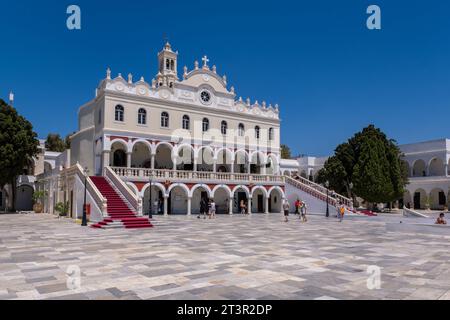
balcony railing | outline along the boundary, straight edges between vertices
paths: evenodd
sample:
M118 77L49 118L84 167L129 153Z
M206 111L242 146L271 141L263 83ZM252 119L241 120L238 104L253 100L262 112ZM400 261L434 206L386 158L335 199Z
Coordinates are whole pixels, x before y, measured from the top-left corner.
M285 177L278 175L264 175L252 174L232 173L214 172L192 171L170 170L136 168L114 167L110 167L118 176L130 178L143 179L147 182L151 177L156 181L165 181L196 182L194 181L204 182L208 181L215 182L221 182L245 184L255 183L258 184L283 184L285 181Z

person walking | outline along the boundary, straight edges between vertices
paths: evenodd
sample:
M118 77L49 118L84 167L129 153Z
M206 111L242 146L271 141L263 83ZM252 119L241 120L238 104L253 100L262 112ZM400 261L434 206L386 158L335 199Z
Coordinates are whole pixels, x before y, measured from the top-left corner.
M307 221L307 216L306 218L307 210L307 206L306 202L303 201L302 203L301 210L301 221L306 223Z
M243 198L240 202L240 208L241 214L246 214L246 206L244 201Z
M285 198L283 205L283 209L285 218L285 222L288 222L289 211L290 207L289 203Z
M154 203L153 204L153 210L154 214L158 214L160 213L159 210L160 205L159 204L159 199L155 199Z
M295 206L295 214L299 214L299 210L301 207L301 202L297 197L297 201L296 199L294 206Z
M342 204L339 208L339 222L342 222L344 218L345 210L345 206L343 205Z
M203 218L206 219L206 214L207 206L203 197L200 201L200 213L198 217L196 218L200 219L203 214Z
M340 207L341 205L339 201L336 203L336 218L339 218L340 216Z
M210 219L214 219L216 214L216 205L213 199L212 198L210 202L209 217Z

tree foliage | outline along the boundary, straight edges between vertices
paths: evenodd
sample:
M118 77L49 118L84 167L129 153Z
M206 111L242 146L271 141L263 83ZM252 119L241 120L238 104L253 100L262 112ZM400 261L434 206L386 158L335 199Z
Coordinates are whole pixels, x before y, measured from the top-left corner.
M357 133L345 143L338 146L335 151L335 155L327 160L324 167L319 173L318 179L321 184L329 180L330 187L339 193L344 193L350 196L353 194L360 197L369 202L376 203L385 203L397 200L403 196L404 188L408 181L408 176L406 164L401 158L402 154L395 141L388 139L386 135L379 129L371 125ZM349 187L353 185L352 189Z
M284 159L291 159L291 151L289 147L287 145L283 144L280 146L281 150L281 158Z
M64 141L59 134L53 133L49 133L45 142L45 146L46 150L54 152L62 152L66 150L67 142L67 137Z
M13 199L12 208L14 211L15 200L16 178L23 173L24 168L31 165L33 157L38 153L39 142L37 138L37 134L33 131L32 124L22 116L11 106L0 98L0 187L10 184L12 185Z

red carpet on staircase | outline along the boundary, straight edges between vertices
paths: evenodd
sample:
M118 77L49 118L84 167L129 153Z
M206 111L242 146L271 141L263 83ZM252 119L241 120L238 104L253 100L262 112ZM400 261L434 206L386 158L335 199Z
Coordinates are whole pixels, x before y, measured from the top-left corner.
M90 178L94 184L103 196L103 197L107 199L107 212L109 217L96 224L92 225L93 228L129 228L127 229L135 228L148 228L153 227L148 218L144 217L138 217L136 212L128 207L126 203L104 177L91 176Z

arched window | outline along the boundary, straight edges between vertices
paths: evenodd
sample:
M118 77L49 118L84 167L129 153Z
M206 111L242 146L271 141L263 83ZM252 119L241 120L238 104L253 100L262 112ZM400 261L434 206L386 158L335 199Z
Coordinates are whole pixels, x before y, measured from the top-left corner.
M115 121L118 121L123 122L124 120L124 107L120 105L117 105L115 108Z
M207 132L209 129L209 120L207 118L203 118L202 125L202 130L203 132Z
M102 118L102 111L103 110L99 109L98 114L98 124L101 124Z
M241 122L238 127L238 135L242 137L243 135L244 137L245 129L245 128L243 124Z
M139 108L138 115L138 124L145 125L146 123L146 117L147 113L145 109L141 108L140 110Z
M270 141L274 140L274 129L272 128L270 128L268 134L268 138Z
M227 123L226 121L222 121L221 124L221 133L224 135L228 134L227 133Z
M259 126L255 126L255 137L256 139L260 139L260 128Z
M171 60L171 70L174 71L174 60Z
M162 112L161 115L161 127L168 128L169 126L169 114L166 112Z
M170 60L168 59L166 59L166 70L169 70L170 68Z
M190 119L188 115L184 115L182 121L182 128L186 130L190 130Z

